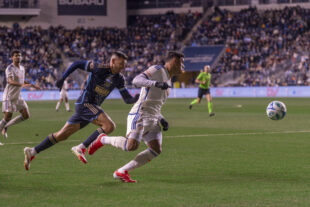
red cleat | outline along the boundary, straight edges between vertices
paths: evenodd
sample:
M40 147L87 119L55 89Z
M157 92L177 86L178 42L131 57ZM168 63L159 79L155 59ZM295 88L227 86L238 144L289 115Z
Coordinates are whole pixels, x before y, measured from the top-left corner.
M122 182L129 183L136 183L137 181L130 178L130 176L128 172L129 171L124 171L126 172L122 173L116 170L113 175L114 178L117 179L121 180Z
M87 163L87 161L85 155L86 149L84 148L82 149L77 146L75 146L71 148L71 150L73 153L74 154L78 157L79 160L85 164Z
M88 152L89 156L90 155L94 154L97 150L103 146L104 146L101 142L101 138L104 136L106 136L106 134L100 134L95 141L93 141L89 147Z

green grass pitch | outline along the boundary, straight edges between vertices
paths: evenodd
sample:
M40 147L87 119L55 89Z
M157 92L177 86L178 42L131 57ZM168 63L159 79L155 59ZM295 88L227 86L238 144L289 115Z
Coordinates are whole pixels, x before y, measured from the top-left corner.
M30 172L25 172L23 165L23 147L34 146L40 142L50 133L60 129L73 112L65 112L64 106L59 113L54 110L56 102L28 102L32 118L8 129L8 140L0 139L5 145L0 148L0 207L46 207L71 206L78 207L125 206L136 207L140 206L171 207L287 207L310 206L310 99L278 99L285 103L288 111L286 117L279 122L267 119L265 109L271 98L243 99L216 98L214 102L215 117L209 117L205 100L199 105L195 105L191 111L187 108L191 99L169 99L161 112L170 123L170 130L163 133L163 151L161 155L146 165L132 172L131 176L139 182L135 184L120 183L112 178L114 170L131 160L138 152L145 149L145 144L141 144L137 152L126 152L106 146L91 156L87 156L88 164L82 164L70 151L71 147L86 139L97 127L91 124L64 141L41 153L32 161ZM125 104L120 100L107 100L102 107L118 125L113 135L125 135L127 114L131 106Z

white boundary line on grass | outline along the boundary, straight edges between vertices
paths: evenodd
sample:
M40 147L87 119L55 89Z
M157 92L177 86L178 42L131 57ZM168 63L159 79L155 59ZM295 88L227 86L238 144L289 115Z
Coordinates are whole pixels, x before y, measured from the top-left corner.
M284 134L301 133L309 133L310 131L310 130L305 130L301 131L287 131L269 132L255 132L235 133L231 133L213 134L209 134L191 135L183 135L167 136L163 137L166 138L176 138L193 137L200 137L207 136L205 137L216 136L234 136L251 135L261 135L278 134Z
M303 130L301 131L285 131L279 132L281 131L275 132L258 132L240 133L231 133L213 134L207 134L189 135L182 135L168 136L164 136L164 138L173 138L196 137L203 137L222 136L235 136L254 135L261 135L280 134L284 134L303 133L310 133L310 130ZM40 142L17 142L15 143L6 143L3 145L13 145L30 144L37 144ZM80 142L83 140L67 140L66 143L69 142Z

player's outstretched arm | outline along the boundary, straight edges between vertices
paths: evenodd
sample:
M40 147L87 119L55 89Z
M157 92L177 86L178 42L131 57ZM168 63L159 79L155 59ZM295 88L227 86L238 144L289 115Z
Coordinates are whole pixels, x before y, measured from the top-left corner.
M37 90L41 90L42 89L38 86L33 84L31 84L31 87L37 89Z
M19 87L23 87L25 85L23 84L22 84L16 81L14 81L12 77L9 77L7 81L8 84Z
M162 88L160 89L165 90L169 88L170 87L167 82L162 82L151 80L149 80L147 75L145 73L141 73L133 79L133 84L137 87L153 87Z
M123 88L119 90L122 97L126 104L132 104L136 102L139 98L139 94L136 94L134 97L132 96L131 95L126 88Z
M94 65L95 64L91 61L75 61L70 65L64 73L61 79L60 79L56 81L56 85L60 91L62 87L65 79L72 73L77 69L82 69L86 71L91 71L93 69Z
M132 82L133 84L134 85L139 88L142 87L154 87L156 83L157 82L153 80L149 80L148 76L144 73L142 73L140 74L134 78Z
M169 88L170 88L172 87L167 84L169 83L163 82L156 82L155 85L155 87L160 88L163 90L165 90Z
M24 81L24 83L22 87L27 88L25 87L30 87L34 88L38 90L42 90L41 89L39 86L32 84L27 81Z

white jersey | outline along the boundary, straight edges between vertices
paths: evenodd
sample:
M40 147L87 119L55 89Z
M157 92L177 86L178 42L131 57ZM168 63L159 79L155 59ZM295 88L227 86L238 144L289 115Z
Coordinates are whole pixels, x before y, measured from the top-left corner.
M14 82L15 81L21 84L24 84L25 76L25 70L23 66L21 64L19 68L18 68L13 65L13 63L7 67L5 71L7 81L10 78L12 78ZM21 99L21 91L22 87L18 86L10 85L12 84L7 84L4 90L3 95L3 101L7 101L10 100L10 101L14 100Z
M164 90L154 87L142 87L141 90L139 100L135 103L130 112L130 114L134 114L139 113L141 116L141 118L153 118L157 119L159 117L161 110L162 105L164 104L169 95L170 89ZM168 71L162 66L160 65L154 65L150 67L143 73L147 76L149 80L162 82L166 82L170 85L172 84L171 83Z

